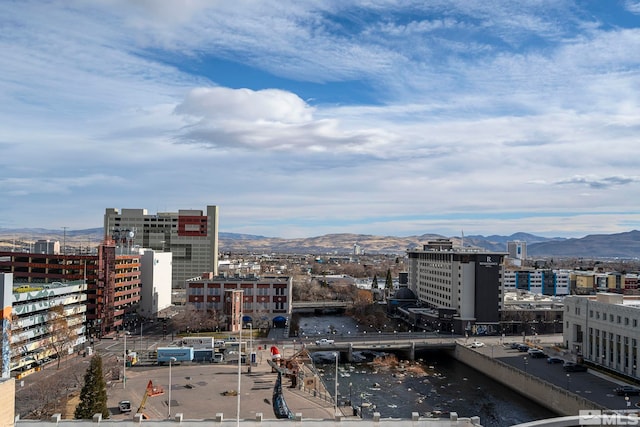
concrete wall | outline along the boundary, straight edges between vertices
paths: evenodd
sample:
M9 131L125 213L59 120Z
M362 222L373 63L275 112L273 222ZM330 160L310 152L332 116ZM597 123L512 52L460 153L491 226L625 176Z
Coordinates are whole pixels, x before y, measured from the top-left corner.
M380 418L380 413L374 413L373 420L356 418L343 419L339 416L334 420L303 419L301 414L295 414L294 420L270 419L263 419L263 413L257 413L255 419L249 419L237 420L233 417L226 419L223 413L218 413L215 419L197 420L184 420L181 413L170 419L160 420L142 420L136 417L132 420L102 420L99 414L95 416L93 420L65 420L60 418L60 414L54 415L49 421L29 420L17 420L16 427L62 427L66 426L73 427L97 427L101 425L112 425L116 427L156 426L163 427L202 427L206 426L225 427L231 427L241 424L245 426L262 427L281 427L285 425L299 426L303 424L307 427L325 427L329 426L340 427L359 427L366 426L389 427L481 427L479 417L465 418L458 418L457 413L451 413L450 417L438 419L420 418L418 413L413 413L411 419L404 419Z
M560 387L554 385L497 360L461 345L457 345L453 354L457 360L470 366L506 386L557 413L566 416L579 414L579 410L605 410L606 408L600 406Z
M14 425L15 411L15 381L12 377L8 379L0 379L0 427L10 427Z

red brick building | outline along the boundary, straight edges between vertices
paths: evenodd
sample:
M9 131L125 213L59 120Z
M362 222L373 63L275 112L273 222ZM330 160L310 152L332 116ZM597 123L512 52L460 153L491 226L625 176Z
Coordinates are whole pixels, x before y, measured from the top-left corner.
M39 284L57 282L63 283L81 280L87 283L87 329L90 336L103 336L121 330L127 316L136 313L140 299L140 255L131 253L127 248L116 247L114 241L105 241L98 249L98 255L79 255L6 252L0 252L0 272L13 273L14 283L22 283Z
M232 322L233 317L232 306L226 303L227 292L235 290L242 290L242 324L252 323L253 327L284 326L290 317L292 305L292 278L285 276L273 276L238 278L215 277L211 274L204 277L189 280L186 284L187 291L186 302L191 305L197 310L203 310L221 313L225 316L228 330L233 327Z

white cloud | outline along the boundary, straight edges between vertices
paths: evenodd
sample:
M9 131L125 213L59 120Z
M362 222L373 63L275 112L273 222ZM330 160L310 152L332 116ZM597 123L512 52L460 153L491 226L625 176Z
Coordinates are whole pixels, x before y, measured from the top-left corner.
M628 0L624 2L624 3L626 10L634 14L640 14L640 1L634 0Z
M565 234L597 231L598 226L612 232L640 226L635 206L637 137L640 126L640 60L629 52L640 51L640 31L600 21L571 1L541 1L513 4L495 1L371 2L184 2L129 1L76 2L63 9L53 2L0 3L0 48L3 52L0 101L0 196L4 201L0 226L44 225L43 221L99 227L105 207L143 207L152 211L220 205L222 229L288 237L338 231L383 234L456 233L497 234L519 231ZM307 83L329 91L358 84L375 103L341 101L334 104L303 99ZM222 85L222 67L206 62L212 58L244 64L256 74L247 83ZM638 2L626 2L627 10L633 12ZM42 218L42 206L52 213Z

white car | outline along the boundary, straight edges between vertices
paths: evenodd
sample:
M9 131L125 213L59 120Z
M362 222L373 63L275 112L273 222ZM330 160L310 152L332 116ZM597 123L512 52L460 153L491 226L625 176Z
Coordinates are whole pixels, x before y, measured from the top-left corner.
M471 348L479 348L484 346L485 344L482 342L477 341L473 341L469 346Z
M325 345L330 345L334 344L334 340L328 339L322 338L324 339L317 340L315 343L320 346Z
M120 413L127 413L131 412L131 405L130 401L126 400L121 400L118 405Z

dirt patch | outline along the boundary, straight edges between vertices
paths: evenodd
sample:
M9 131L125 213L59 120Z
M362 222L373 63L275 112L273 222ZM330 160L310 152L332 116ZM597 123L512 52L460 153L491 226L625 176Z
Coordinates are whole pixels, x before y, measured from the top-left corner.
M392 371L395 374L410 374L414 376L428 376L427 372L421 364L417 362L407 361L399 361L395 355L391 354L383 356L377 357L370 364L376 369L380 369Z

